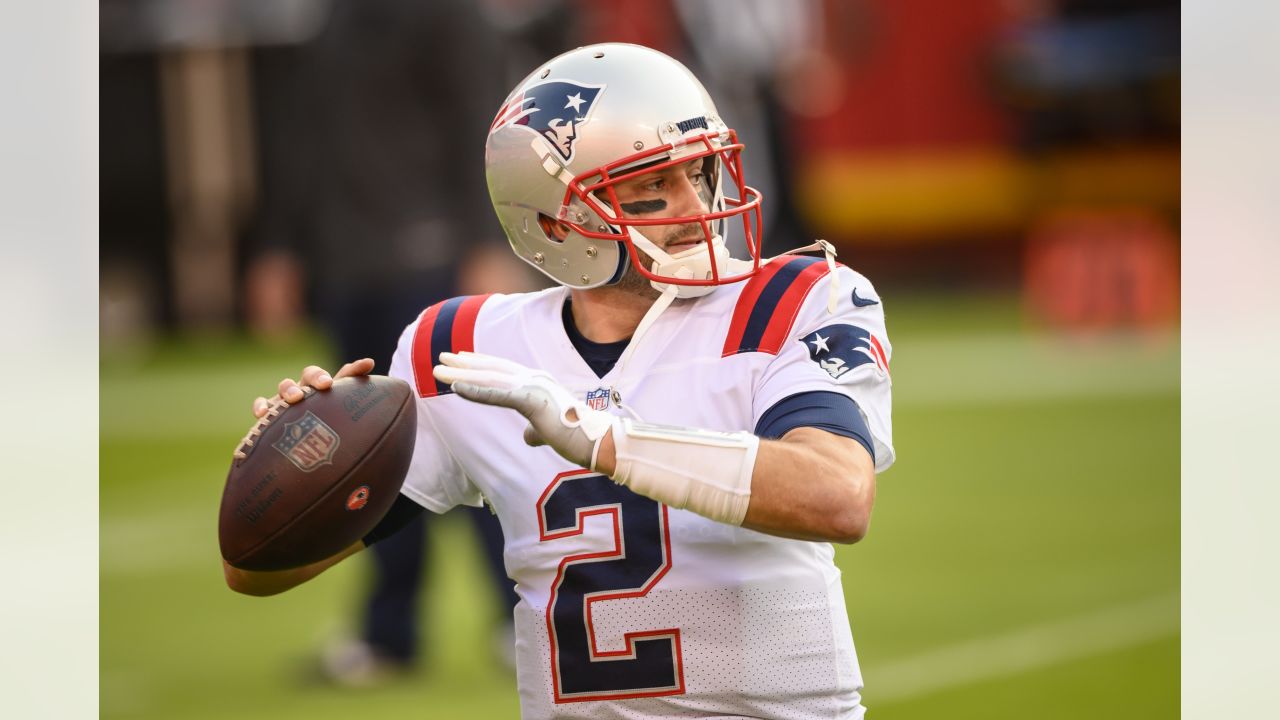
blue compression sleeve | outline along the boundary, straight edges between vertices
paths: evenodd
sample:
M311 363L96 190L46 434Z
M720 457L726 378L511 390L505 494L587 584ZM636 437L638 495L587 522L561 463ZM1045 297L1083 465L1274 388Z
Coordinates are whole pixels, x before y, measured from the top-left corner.
M379 522L363 539L364 545L369 546L394 534L422 513L426 508L401 493L386 514Z
M796 427L812 427L856 440L865 448L874 460L875 454L869 430L856 402L843 394L824 391L812 391L791 395L776 403L764 413L753 434L765 439L778 439Z

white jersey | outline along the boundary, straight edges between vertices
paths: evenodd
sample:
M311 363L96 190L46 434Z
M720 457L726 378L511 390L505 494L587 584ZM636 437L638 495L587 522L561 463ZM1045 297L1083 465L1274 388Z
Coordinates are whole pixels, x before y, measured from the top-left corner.
M639 718L672 715L768 718L860 718L861 678L831 544L780 538L716 522L687 511L668 508L566 461L548 447L529 448L521 439L526 420L511 410L467 402L433 379L430 368L441 350L475 350L545 370L589 405L616 413L618 397L645 421L725 431L754 430L765 411L786 397L809 391L841 392L856 400L872 435L878 472L893 463L888 366L890 352L881 308L867 279L841 266L836 297L825 262L807 256L774 260L749 282L719 288L703 298L676 301L657 318L623 365L598 378L573 347L562 323L565 288L520 295L456 298L426 310L401 338L390 373L411 383L419 392L417 445L403 493L436 513L486 500L496 509L505 537L505 566L520 599L515 611L518 682L523 718Z

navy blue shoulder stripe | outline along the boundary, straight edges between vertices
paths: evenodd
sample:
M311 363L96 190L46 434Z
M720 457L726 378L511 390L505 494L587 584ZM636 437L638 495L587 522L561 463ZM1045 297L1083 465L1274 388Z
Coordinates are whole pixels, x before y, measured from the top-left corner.
M809 256L791 256L772 261L747 283L738 299L721 357L747 352L762 352L776 355L783 346L806 296L814 284L830 270L823 259Z

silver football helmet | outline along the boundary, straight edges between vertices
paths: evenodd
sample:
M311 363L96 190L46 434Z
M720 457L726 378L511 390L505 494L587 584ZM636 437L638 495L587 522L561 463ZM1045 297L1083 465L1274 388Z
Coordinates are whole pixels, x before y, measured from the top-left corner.
M491 126L486 147L487 180L492 202L515 253L561 284L582 290L618 282L629 262L659 290L675 289L676 297L695 297L710 292L715 286L744 280L759 270L761 240L760 193L745 184L741 156L743 147L718 114L703 86L682 63L651 49L631 44L600 44L569 51L542 65L518 85L503 104ZM700 215L655 219L625 218L613 188L619 181L703 157L711 191L709 209ZM670 255L644 233L645 226L685 224L700 225L706 241ZM750 260L731 259L726 246L726 233L740 225ZM563 222L571 229L563 241L545 231L540 216ZM652 263L647 268L637 251L646 254Z

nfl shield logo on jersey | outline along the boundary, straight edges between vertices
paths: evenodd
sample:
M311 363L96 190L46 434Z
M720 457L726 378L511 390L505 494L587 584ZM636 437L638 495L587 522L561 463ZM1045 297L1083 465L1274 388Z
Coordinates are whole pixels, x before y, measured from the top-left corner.
M340 438L329 426L308 410L300 420L286 424L283 435L273 446L302 471L309 472L324 464L331 462L334 454L339 446Z
M585 399L586 405L592 409L601 411L608 408L610 401L610 394L608 389L604 388L600 388L586 393Z

